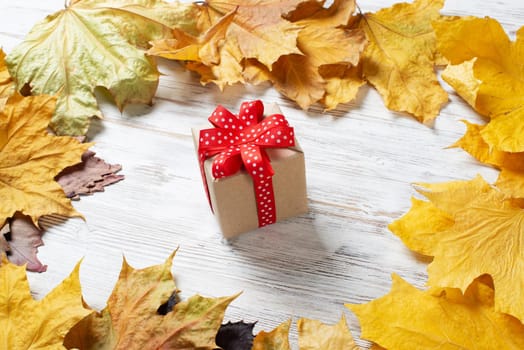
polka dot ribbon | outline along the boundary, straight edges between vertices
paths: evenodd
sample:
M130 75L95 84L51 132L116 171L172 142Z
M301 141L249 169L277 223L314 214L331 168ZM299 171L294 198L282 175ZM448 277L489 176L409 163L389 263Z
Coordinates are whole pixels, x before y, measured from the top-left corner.
M257 205L259 227L274 223L276 219L276 211L272 179L274 172L264 148L284 148L294 146L294 132L282 114L274 114L263 118L264 107L261 100L242 102L238 116L233 114L223 107L219 105L208 119L215 128L200 130L198 152L201 171L205 189L209 200L209 192L204 171L204 161L208 158L215 156L212 165L212 171L213 177L218 179L232 175L243 169L252 176Z

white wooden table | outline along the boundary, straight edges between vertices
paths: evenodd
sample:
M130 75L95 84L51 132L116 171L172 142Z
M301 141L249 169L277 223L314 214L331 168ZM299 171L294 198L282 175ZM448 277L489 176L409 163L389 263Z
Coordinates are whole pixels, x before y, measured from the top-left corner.
M475 113L450 90L450 102L442 111L433 128L426 127L411 117L387 111L375 90L363 87L355 101L326 114L317 104L306 113L270 87L233 86L221 93L216 86L201 87L197 77L171 62L160 61L162 75L154 106L129 106L122 115L111 102L100 98L105 121L94 120L88 136L96 142L95 151L108 162L122 164L126 180L90 197L84 197L74 205L87 219L45 220L45 246L41 247L39 257L49 267L46 273L30 273L29 278L35 298L41 298L69 274L76 262L83 257L81 280L86 301L95 308L103 308L118 276L123 253L134 268L162 263L175 248L180 247L173 270L182 299L197 293L209 296L231 295L239 291L244 292L228 309L225 320L258 321L254 331L269 330L289 318L309 317L334 324L344 312L358 344L368 344L358 339L360 330L357 318L344 308L343 303L362 303L385 294L390 287L393 271L422 289L426 282L426 262L414 255L386 227L409 209L413 182L434 182L473 178L478 172L491 182L497 177L494 170L480 165L462 150L444 148L461 137L465 128L460 119L479 120ZM306 155L309 213L241 236L229 242L222 239L205 197L191 137L190 127L202 125L218 103L236 111L241 102L251 98L278 103L294 127ZM63 0L0 0L0 44L7 53L22 40L34 23L63 7ZM483 1L448 0L443 13L457 15L492 16L499 20L511 35L524 23L524 2L516 0ZM393 4L388 0L359 2L362 11L373 11ZM292 328L292 341L296 346L296 330Z

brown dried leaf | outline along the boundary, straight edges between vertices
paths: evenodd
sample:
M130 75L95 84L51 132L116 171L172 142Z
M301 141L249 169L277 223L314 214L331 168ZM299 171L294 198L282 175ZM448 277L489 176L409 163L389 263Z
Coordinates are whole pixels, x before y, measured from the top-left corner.
M47 266L42 264L37 257L38 248L44 244L41 237L43 233L39 228L34 225L30 217L17 213L16 213L7 226L9 233L2 236L7 238L5 242L8 246L8 250L3 252L7 252L9 261L17 265L26 265L27 270L35 272L44 272L47 270Z
M64 169L61 173L57 175L56 180L62 187L67 197L77 201L80 195L89 195L95 192L104 192L104 187L120 181L124 179L124 175L116 175L123 167L118 164L108 164L103 160L95 156L95 152L88 150L82 156L82 162L76 165Z

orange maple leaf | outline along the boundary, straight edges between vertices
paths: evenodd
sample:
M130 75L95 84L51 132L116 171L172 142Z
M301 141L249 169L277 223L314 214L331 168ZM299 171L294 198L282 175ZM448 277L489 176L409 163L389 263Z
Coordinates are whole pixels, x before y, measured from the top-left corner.
M222 17L234 11L235 15L228 31L228 41L237 47L243 58L253 58L269 68L280 56L290 54L301 54L296 45L297 36L300 27L286 20L282 16L295 9L298 4L305 0L288 0L284 1L268 0L230 0L226 1L216 0L209 0L205 2L206 10Z
M355 1L337 0L327 9L321 8L312 13L308 12L306 17L297 10L292 15L298 25L302 28L298 34L297 45L302 54L293 54L281 56L269 69L260 65L252 65L248 70L248 81L258 83L261 79L252 79L253 75L260 77L258 70L265 70L265 78L271 81L280 92L295 102L304 109L321 100L329 102L328 109L334 108L338 103L351 101L355 96L359 88L363 83L359 77L351 80L352 84L343 88L350 88L343 94L337 94L334 79L344 77L347 69L356 66L367 42L364 32L359 29L348 29L344 27L355 10ZM341 68L336 70L333 66Z
M99 313L92 314L77 324L66 337L64 344L69 348L94 349L124 349L128 350L139 349L194 349L211 350L216 348L215 337L222 321L225 310L234 297L208 298L197 295L190 298L186 301L177 302L164 316L158 312L160 306L174 296L176 289L171 270L174 253L162 264L138 270L128 265L124 260L118 281L108 301L106 308Z
M0 227L18 211L31 217L34 224L38 226L39 217L50 214L57 214L67 216L81 216L73 207L54 177L65 168L80 162L82 154L92 144L83 144L71 137L59 137L48 134L47 129L55 108L56 98L48 96L25 97L15 94L9 98L4 108L0 113L0 197L4 199L0 211Z

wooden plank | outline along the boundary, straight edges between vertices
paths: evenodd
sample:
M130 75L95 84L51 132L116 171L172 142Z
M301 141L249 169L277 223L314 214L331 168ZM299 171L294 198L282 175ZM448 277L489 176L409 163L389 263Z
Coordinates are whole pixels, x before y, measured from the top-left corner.
M358 339L360 329L356 318L344 309L343 304L364 302L383 295L389 290L391 273L397 273L422 289L426 280L426 261L420 260L387 230L387 225L407 210L414 191L410 183L420 181L433 182L472 178L479 172L489 180L495 180L495 170L480 166L461 150L445 149L464 133L461 119L478 120L474 112L450 91L450 104L445 107L432 129L404 115L387 111L375 90L362 88L358 100L325 114L318 105L306 113L268 86L252 87L233 86L222 93L214 86L202 87L196 76L185 71L177 64L161 60L162 76L154 106L129 106L122 115L101 91L99 98L106 120L95 120L89 133L99 156L110 162L121 163L127 179L103 192L83 199L74 205L87 220L50 218L43 220L47 230L39 256L49 267L46 273L28 275L35 297L41 298L65 277L82 256L81 280L87 302L95 308L102 308L117 278L123 253L133 266L140 267L161 263L175 249L179 247L173 271L184 299L195 293L216 296L244 291L227 312L226 319L258 321L255 331L268 330L289 318L309 317L334 324L343 312L348 316L353 335ZM306 155L309 213L242 236L232 241L222 239L208 206L203 191L189 128L202 124L219 102L234 112L242 101L256 98L278 103L294 127ZM62 1L32 1L17 2L0 0L0 44L8 52L19 42L37 20L62 7ZM517 1L479 2L463 1L447 1L445 14L491 15L500 20L509 32L514 33L524 20L524 4ZM378 0L362 3L362 11L374 10L391 5L392 1ZM292 333L292 341L296 346L296 332Z

